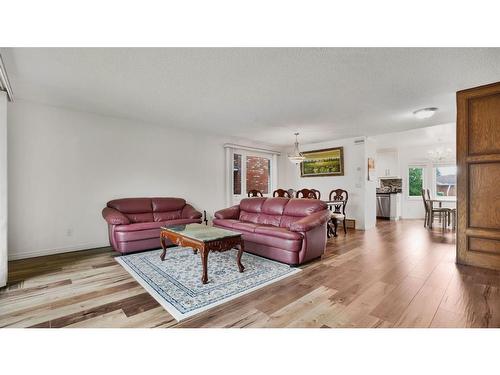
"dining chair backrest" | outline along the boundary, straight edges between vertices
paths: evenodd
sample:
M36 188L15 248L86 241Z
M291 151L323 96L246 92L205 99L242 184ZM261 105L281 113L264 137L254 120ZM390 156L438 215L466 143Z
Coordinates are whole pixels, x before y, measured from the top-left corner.
M422 189L421 192L422 197L425 210L426 213L430 212L429 211L429 198L426 198L426 194L428 197L428 190L427 193L425 189Z
M321 194L319 190L315 189L311 189L316 195L316 199L321 199Z
M304 189L298 190L296 193L296 198L319 199L318 198L314 190L305 188Z
M278 189L273 192L273 197L283 197L290 198L292 197L288 191L283 189Z
M257 190L253 189L255 190L252 190L248 191L248 197L263 197L263 195L261 191Z
M431 200L430 194L430 190L428 189L426 189L426 196L427 200Z
M341 213L345 215L345 209L347 204L348 198L348 193L346 190L342 189L335 189L330 192L329 197L329 201L342 201L341 203L333 205L334 209L334 212L339 213Z

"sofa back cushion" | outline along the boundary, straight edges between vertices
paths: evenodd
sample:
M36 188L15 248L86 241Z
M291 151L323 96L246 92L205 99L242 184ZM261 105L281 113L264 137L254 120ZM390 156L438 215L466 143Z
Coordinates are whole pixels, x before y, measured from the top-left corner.
M151 198L152 203L153 219L156 222L180 219L181 217L182 210L186 204L185 200L181 198Z
M304 217L327 208L326 202L312 199L292 199L280 197L274 198L249 198L241 200L240 205L240 213L239 220L259 224L264 224L282 227L289 228L292 223Z
M258 219L258 224L266 224L275 226L279 227L282 217L283 212L285 207L288 204L289 198L279 197L277 198L268 198L263 204L261 208L261 213Z
M151 222L153 221L153 218L151 202L151 198L124 198L110 201L107 204L108 207L113 208L123 213L132 223Z
M248 198L240 200L240 215L239 220L245 222L258 223L258 219L261 212L262 206L264 202L265 202L267 198Z
M323 201L316 199L290 199L285 208L281 219L280 226L289 229L291 224L299 220L304 217L323 210L327 209L327 204Z
M182 210L186 203L184 199L178 198L124 198L113 200L107 203L108 207L113 208L123 213L132 223L153 222L153 221L157 222L178 219L180 219Z

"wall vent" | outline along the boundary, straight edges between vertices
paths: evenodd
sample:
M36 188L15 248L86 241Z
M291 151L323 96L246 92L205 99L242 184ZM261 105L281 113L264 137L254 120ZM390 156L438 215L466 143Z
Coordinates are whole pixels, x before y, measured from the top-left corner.
M359 139L355 139L354 142L355 145L361 145L365 143L365 139L363 138Z

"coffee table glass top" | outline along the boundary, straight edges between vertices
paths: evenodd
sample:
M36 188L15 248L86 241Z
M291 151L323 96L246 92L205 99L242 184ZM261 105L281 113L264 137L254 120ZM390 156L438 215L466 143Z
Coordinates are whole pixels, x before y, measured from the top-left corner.
M161 228L169 231L180 234L185 237L193 239L199 241L206 242L225 238L232 237L240 236L241 233L223 229L215 227L206 226L201 224L194 223L192 224L178 225L166 226Z

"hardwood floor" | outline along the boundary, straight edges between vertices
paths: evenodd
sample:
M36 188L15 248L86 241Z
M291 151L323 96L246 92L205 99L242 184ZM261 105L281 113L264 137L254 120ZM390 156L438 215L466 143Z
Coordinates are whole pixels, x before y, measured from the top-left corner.
M90 250L9 262L9 286L0 290L0 327L7 327L447 327L500 327L500 272L455 264L455 236L450 231L444 233L438 228L427 232L420 220L398 222L380 221L375 230L350 232L328 240L328 247L323 259L304 266L303 272L212 309L178 324L113 258L115 254L108 248Z

